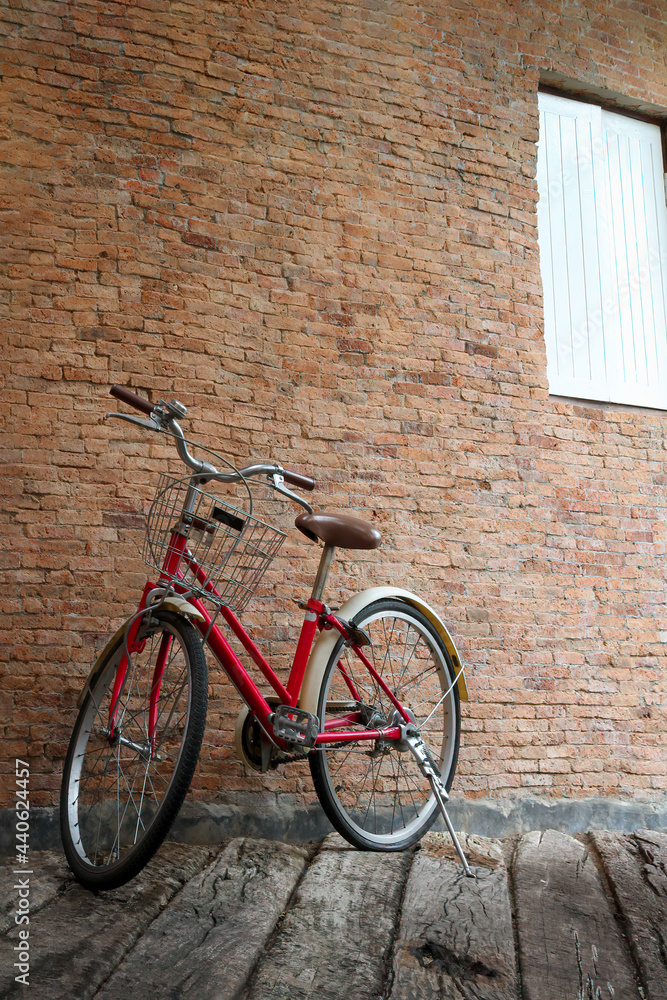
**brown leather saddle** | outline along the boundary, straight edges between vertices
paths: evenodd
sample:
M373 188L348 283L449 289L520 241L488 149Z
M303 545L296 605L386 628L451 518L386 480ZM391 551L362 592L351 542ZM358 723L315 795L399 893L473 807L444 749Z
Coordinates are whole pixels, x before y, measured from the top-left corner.
M315 541L319 539L326 544L341 548L356 549L376 549L381 543L381 533L377 528L364 520L343 514L322 513L304 514L297 515L295 522L296 527L311 540Z

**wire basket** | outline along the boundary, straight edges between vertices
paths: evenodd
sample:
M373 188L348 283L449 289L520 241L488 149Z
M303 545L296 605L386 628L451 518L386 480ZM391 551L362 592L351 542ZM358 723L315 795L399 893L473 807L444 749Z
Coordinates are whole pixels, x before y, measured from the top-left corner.
M163 473L160 477L155 497L148 514L143 552L143 558L148 565L218 606L225 605L237 613L244 609L286 537L285 533L272 527L222 496L205 490L190 477L178 479ZM173 531L186 538L185 557L178 560L178 549L171 541ZM173 572L168 566L168 561L173 563Z

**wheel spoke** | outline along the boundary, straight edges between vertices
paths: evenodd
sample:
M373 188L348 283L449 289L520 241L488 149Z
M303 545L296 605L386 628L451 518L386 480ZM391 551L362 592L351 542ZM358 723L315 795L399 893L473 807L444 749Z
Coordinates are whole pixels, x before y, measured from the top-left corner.
M118 666L125 651L123 639L113 650L83 703L66 762L61 801L61 823L66 854L76 874L84 884L104 888L122 884L135 874L158 847L188 787L195 766L205 724L206 694L206 663L201 644L192 626L172 614L155 614L156 624L143 646L134 650L128 659L126 677L115 713L113 732L110 736L109 707ZM159 650L167 650L158 693L154 747L150 743L148 732L151 695ZM159 818L168 812L169 818L158 825ZM196 716L192 714L193 697L197 706ZM140 861L136 852L143 844Z

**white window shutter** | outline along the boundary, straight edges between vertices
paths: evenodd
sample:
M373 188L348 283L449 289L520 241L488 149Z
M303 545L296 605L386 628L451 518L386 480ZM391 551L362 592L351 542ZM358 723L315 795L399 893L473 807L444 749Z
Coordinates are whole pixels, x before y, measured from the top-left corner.
M610 244L610 269L613 289L609 320L613 324L618 346L618 359L611 397L618 401L667 408L667 331L664 286L667 257L667 215L662 190L662 155L660 129L656 126L604 111L602 119L607 165L611 216L613 223Z
M539 94L540 138L538 153L538 226L543 288L550 392L581 398L607 400L667 408L667 334L664 280L666 270L667 214L661 192L662 164L659 127L603 111L599 107L551 95Z

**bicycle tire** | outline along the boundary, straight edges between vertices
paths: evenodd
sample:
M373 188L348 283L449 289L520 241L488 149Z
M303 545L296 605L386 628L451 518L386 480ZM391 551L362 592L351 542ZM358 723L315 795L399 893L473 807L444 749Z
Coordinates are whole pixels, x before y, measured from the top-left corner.
M311 773L320 804L336 830L349 842L362 850L401 851L416 843L432 825L438 814L438 806L427 779L423 776L410 750L394 741L374 742L352 742L320 748L309 754ZM423 738L438 762L445 787L449 790L454 777L460 743L460 705L453 663L437 630L422 612L403 601L390 597L370 604L354 616L353 623L367 632L373 642L362 650L404 707L413 711ZM318 716L322 732L327 720L355 704L339 667L340 661L351 678L367 714L368 722L345 727L351 730L403 723L392 718L395 709L384 692L341 637L330 655L323 676L318 701ZM424 722L439 700L443 699L428 721Z
M92 890L117 888L136 876L154 855L165 838L185 798L197 764L206 721L208 687L206 659L199 636L190 622L166 610L147 613L138 634L140 648L131 654L126 678L120 695L113 738L109 738L109 709L118 663L125 650L125 636L121 635L97 670L84 699L70 741L64 767L60 803L60 826L65 855L78 881ZM148 734L149 696L157 654L162 648L166 660L160 691L154 749L150 744Z

